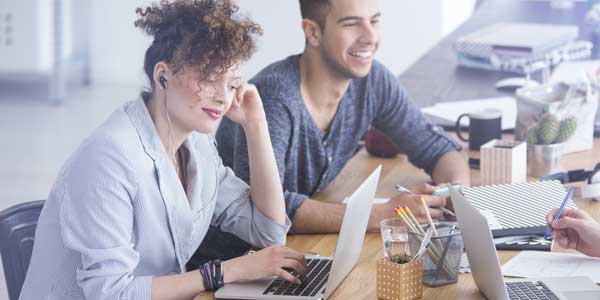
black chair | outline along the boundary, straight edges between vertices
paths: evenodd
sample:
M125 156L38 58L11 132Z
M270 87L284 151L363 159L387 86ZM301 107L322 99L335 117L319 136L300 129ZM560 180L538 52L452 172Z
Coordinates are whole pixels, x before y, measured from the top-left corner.
M0 212L0 250L7 288L8 290L9 300L17 300L19 296L31 258L33 248L34 236L38 220L45 201L41 200L24 203L17 205Z

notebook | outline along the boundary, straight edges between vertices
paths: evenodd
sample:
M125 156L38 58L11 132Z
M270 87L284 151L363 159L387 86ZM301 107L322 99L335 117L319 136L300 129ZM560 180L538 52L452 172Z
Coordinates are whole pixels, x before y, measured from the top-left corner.
M492 233L495 238L526 235L543 235L546 227L546 216L553 209L559 207L566 194L566 191L561 183L553 180L554 181L545 181L471 187L463 188L463 193L468 201L475 207L481 210L486 210L491 212L499 224L499 228L493 229ZM574 201L569 201L566 206L568 208L576 208Z

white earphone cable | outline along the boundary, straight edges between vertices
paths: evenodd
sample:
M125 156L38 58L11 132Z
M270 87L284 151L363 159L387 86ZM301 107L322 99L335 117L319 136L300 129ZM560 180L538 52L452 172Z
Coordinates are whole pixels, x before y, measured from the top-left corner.
M170 115L168 111L167 103L166 90L164 99L165 111L164 109L165 114L165 118L166 118L169 129L170 141L171 154L173 161L174 162L177 175L179 176L179 171L178 160L176 156L174 144L174 137L172 124L171 122Z

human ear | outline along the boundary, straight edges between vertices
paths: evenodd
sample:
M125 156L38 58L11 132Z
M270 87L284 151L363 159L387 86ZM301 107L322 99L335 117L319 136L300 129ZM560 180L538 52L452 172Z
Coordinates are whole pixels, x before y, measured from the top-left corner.
M312 20L307 19L303 19L302 22L302 28L305 34L305 36L307 43L314 47L318 47L320 45L322 33L321 34L321 29L318 23Z

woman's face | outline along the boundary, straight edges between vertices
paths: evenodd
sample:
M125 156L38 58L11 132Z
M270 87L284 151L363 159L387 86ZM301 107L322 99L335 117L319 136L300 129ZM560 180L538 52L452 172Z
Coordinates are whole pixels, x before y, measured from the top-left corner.
M237 88L242 84L241 71L239 65L235 65L223 73L209 76L206 80L200 81L201 76L191 68L183 68L182 72L170 76L167 83L166 94L167 99L166 103L171 121L174 125L187 132L196 131L203 133L209 133L215 130L220 120L228 111L236 94Z

